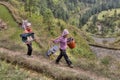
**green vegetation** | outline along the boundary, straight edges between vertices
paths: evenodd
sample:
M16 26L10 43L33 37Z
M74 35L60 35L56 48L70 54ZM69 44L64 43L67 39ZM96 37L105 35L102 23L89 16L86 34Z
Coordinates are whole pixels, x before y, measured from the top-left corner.
M0 5L0 9L3 11L0 11L0 19L1 19L7 23L8 29L6 30L0 31L0 36L1 36L0 40L1 42L0 46L8 48L11 48L15 50L16 49L21 49L21 44L20 46L21 43L19 35L21 32L22 31L18 26L9 12L3 5Z
M47 79L44 75L40 75L40 73L38 76L38 74L34 72L34 74L32 71L28 71L24 69L19 68L17 65L15 66L12 65L7 63L4 61L0 61L0 80L40 80L40 79L44 80L48 80L48 77ZM49 79L50 80L50 77Z
M51 38L54 38L60 35L64 28L70 29L69 30L71 34L70 36L74 36L75 40L76 40L77 48L73 50L70 50L69 48L68 53L70 57L71 55L71 59L77 61L74 59L78 58L83 57L87 58L92 59L95 57L89 47L86 40L82 37L82 35L81 31L73 26L67 24L63 21L59 19L54 19L53 17L53 22L51 22L51 19L47 19L47 18L51 17L52 19L51 13L49 16L50 10L46 11L47 16L41 16L34 14L33 13L31 17L28 16L28 20L31 22L33 27L32 27L40 44L44 44L42 45L46 48L39 48L36 43L33 43L33 54L37 56L38 55L45 55L46 50L48 50L49 42L50 39L51 41ZM27 49L26 48L26 47L21 40L19 35L21 34L23 30L16 24L8 10L4 7L5 6L0 5L1 11L2 9L4 14L0 14L0 18L4 20L5 22L9 21L8 24L8 28L9 29L0 31L0 37L1 35L0 42L1 42L0 47L3 47L9 49L13 51L20 51L22 54L22 51L25 55ZM36 69L36 68L40 67L40 70L45 70L48 71L48 73L53 73L53 69L52 71L49 71L49 67L47 70L46 69L43 65L43 68L42 65L38 65L37 66L38 62L35 67L35 65L33 65L34 63L29 66L31 66ZM70 79L71 78L70 75L72 74L67 74L63 76L62 75L56 78L68 78L68 75ZM21 61L22 57L19 56L19 59L17 56L17 59L13 58L16 60ZM7 20L3 17L1 16L6 16L7 18ZM83 76L84 80L86 77ZM52 74L54 75L52 76L58 76L56 75ZM78 76L81 78L82 78L82 76ZM58 73L61 74L61 73L62 72ZM74 78L77 76L73 77ZM9 59L11 59L10 57ZM45 20L46 19L46 22ZM51 24L52 23L54 24Z
M119 8L117 9L113 9L105 11L103 11L98 14L92 16L87 23L83 28L83 30L87 31L93 34L99 35L103 37L113 37L111 36L115 37L119 36L119 33L120 29L119 28L120 24L119 26L120 22L119 20L120 16L120 9ZM99 30L98 26L101 26L101 30Z
M98 18L99 20L103 20L104 19L104 15L105 17L106 15L110 17L114 16L115 12L115 10L117 11L117 14L120 14L120 9L118 7L118 9L114 9L110 10L103 11L98 14Z
M105 65L109 65L111 60L113 59L109 56L104 57L101 61L101 63Z
M64 20L66 22L71 23L69 24L74 25L78 27L82 27L88 20L91 16L100 12L104 10L112 9L117 8L119 8L120 6L119 7L120 1L118 0L73 0L75 1L69 0L60 0L62 1L54 0L43 0L45 1L41 0L21 0L23 1L19 1L21 4L22 5L26 4L25 5L22 9L24 8L26 12L27 11L29 16L31 16L33 12L34 13L38 15L44 15L46 11L47 10L49 9L51 11L55 18L58 18ZM18 2L17 0L6 0L12 4L15 3L14 5L17 7L18 7Z
M102 11L111 9L110 10L112 9L119 8L120 8L119 4L120 6L120 1L118 0L103 0L105 1L101 0L96 0L96 4L91 8L85 12L85 15L84 13L80 19L80 25L81 27L86 24L90 17L93 15L100 13ZM89 1L90 0L88 0L88 1Z
M33 47L35 52L38 52L36 53L37 55L40 51L43 55L46 51L46 50L48 47L49 40L51 40L51 38L56 38L54 37L60 36L63 29L66 28L70 31L71 35L69 36L73 36L75 38L77 46L76 46L77 48L73 50L67 50L72 53L70 54L73 55L77 57L77 56L79 57L80 56L88 58L93 58L94 56L91 51L87 43L83 37L81 36L82 34L83 33L79 34L81 31L73 26L70 25L65 23L64 21L57 19L54 18L53 15L49 9L45 12L44 16L37 15L33 13L32 13L31 17L27 16L29 21L31 22L33 27L32 27L34 32L35 32L36 35L40 44L42 44L45 48L46 49L41 49L37 46L36 45L38 44L34 43L33 42ZM6 19L3 18L3 19L6 23L8 20L8 24L9 28L5 31L1 31L0 33L2 34L0 34L2 38L0 39L2 43L3 44L0 44L3 47L8 48L14 50L26 51L25 50L25 46L22 42L19 35L22 33L22 29L15 23L11 15L8 11L9 10L6 10L4 6L1 6L1 10L2 10L4 11L2 12L6 14L3 14L0 15L2 19L2 16L6 16L8 18ZM19 9L20 7L17 8L20 10L22 9ZM6 35L3 34L8 34ZM11 45L8 45L9 44Z
M74 0L76 1L70 0L60 0L62 1L56 0L34 0L36 1L30 0L21 0L23 1L17 0L5 0L7 1L11 4L12 4L15 9L19 12L19 16L22 18L26 18L26 16L31 23L32 23L32 27L36 37L39 43L45 47L43 48L39 48L39 46L35 43L33 43L33 54L35 57L39 55L39 56L43 56L48 49L49 43L49 41L53 38L55 38L60 35L61 35L62 30L66 28L71 32L70 36L74 37L76 42L76 48L72 50L68 48L68 54L70 57L73 63L77 69L81 69L89 71L101 76L101 75L109 78L115 80L119 79L119 78L120 72L119 74L120 69L119 66L120 66L119 62L118 62L114 60L110 57L106 57L102 59L98 60L92 52L87 42L88 41L90 41L89 37L76 27L75 26L71 26L70 24L79 26L83 24L85 22L80 23L79 22L80 16L84 16L85 11L90 14L89 18L92 14L87 11L91 8L93 12L94 10L93 6L94 4L98 5L101 0ZM15 51L26 54L26 46L22 42L19 35L23 32L23 31L14 20L9 12L4 6L0 5L0 18L4 20L8 25L8 29L0 31L0 37L1 35L0 42L0 47L3 47L8 49L12 51ZM43 62L47 62L48 60L43 57L43 59L40 57L43 61L40 65L38 61L34 61L30 64L27 57L27 59L22 56L8 56L7 53L1 53L2 57L0 58L4 57L4 59L8 59L11 62L25 66L37 71L37 70L47 74L55 78L56 79L74 79L72 80L79 79L88 80L89 78L85 76L80 75L76 75L78 76L72 74L73 72L66 69L63 71L58 67L51 65L46 64L42 64ZM102 20L104 20L103 22L105 22L104 26L108 26L107 25L111 26L113 24L105 24L111 20L108 15L107 17L99 20L99 15L94 15L87 24L85 25L89 32L98 34L97 33L97 28L95 28L96 23L98 22L102 22ZM112 16L116 21L119 16L115 11ZM111 29L113 29L114 28L110 28L110 30L111 31L106 31L106 27L104 32L112 33L113 32ZM21 75L20 78L22 79L26 79L26 75ZM100 12L99 8L96 12L96 8L94 14L97 12ZM109 67L109 66L113 66L114 64L115 70L113 67ZM64 64L64 62L62 59L62 63ZM112 0L111 0L110 3L114 1ZM101 10L101 11L106 9L106 8ZM94 28L96 29L94 31L93 27ZM113 7L114 6L110 7L113 8ZM113 63L113 64L110 63L114 62ZM58 72L58 74L55 73ZM65 73L64 74L64 75L61 74ZM18 79L18 77L15 78ZM84 21L86 22L87 20Z
M85 24L88 24L89 29L85 30L93 34L99 34L98 29L96 28L97 16L95 14L97 14L101 12L102 11L107 10L111 10L117 8L119 8L120 1L118 0L104 0L106 1L100 0L73 0L75 1L68 0L64 0L60 1L56 0L43 0L45 1L37 0L25 0L21 1L13 0L6 0L10 3L19 9L19 14L22 16L28 15L29 17L35 15L42 16L43 18L43 22L48 22L49 28L50 29L51 29L50 26L55 26L54 20L54 18L61 19L70 24L73 25L77 26L77 27L86 29ZM106 21L105 23L107 23L103 26L104 28L102 32L99 32L104 36L108 36L105 34L109 34L110 35L114 33L114 30L115 24L111 24L112 20L109 25L109 20L107 19L103 21L99 21L100 23L104 23L103 22ZM88 21L89 19L92 15L94 15L96 16L93 16L92 22ZM50 31L51 34L54 35L55 35L55 33L54 31ZM111 27L105 27L107 26L113 26ZM88 22L86 21L90 22L90 23L86 23ZM116 33L114 34L118 34L120 33ZM109 30L106 29L109 28ZM118 23L117 25L119 25ZM84 24L85 26L83 26ZM24 13L21 13L22 12ZM50 19L47 19L48 18ZM93 28L95 29L92 29Z

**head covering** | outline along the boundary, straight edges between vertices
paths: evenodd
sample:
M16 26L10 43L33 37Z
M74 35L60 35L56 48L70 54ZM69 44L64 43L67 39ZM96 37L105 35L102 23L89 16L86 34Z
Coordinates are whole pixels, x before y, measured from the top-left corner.
M29 20L22 20L22 28L25 29L26 29L28 21Z
M62 35L63 36L68 35L66 34L70 34L69 33L67 29L64 29Z
M31 26L31 23L27 23L26 27L27 25L27 27Z

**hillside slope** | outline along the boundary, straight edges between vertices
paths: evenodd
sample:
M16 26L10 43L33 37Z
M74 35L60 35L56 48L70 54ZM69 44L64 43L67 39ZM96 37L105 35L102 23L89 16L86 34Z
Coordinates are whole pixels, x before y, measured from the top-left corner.
M38 75L35 71L25 70L27 69L23 68L19 67L18 65L14 66L13 65L9 63L9 64L4 61L1 61L0 59L0 80L9 80L7 79L12 80L41 80L39 79L46 80L54 80L52 78L48 77L46 77L46 76L39 73Z
M32 17L27 18L29 19L29 20L32 24L33 31L34 31L38 39L39 43L40 43L46 48L44 49L40 49L37 44L34 43L33 46L35 52L36 50L39 54L40 51L42 51L44 55L45 52L47 48L48 49L49 45L48 47L49 40L51 40L51 38L54 38L60 35L61 35L61 29L67 28L70 32L71 33L70 36L73 36L75 38L77 46L74 50L68 50L71 51L73 55L75 53L77 55L86 57L90 57L89 55L93 54L92 53L86 41L81 35L81 31L78 29L72 26L68 25L64 22L62 20L54 19L53 19L54 21L53 26L52 24L50 31L49 29L49 25L45 23L44 22L42 16L38 16L33 14ZM8 23L9 28L7 30L3 31L0 32L2 34L0 34L2 38L0 39L2 43L1 46L9 48L12 48L14 50L24 50L26 49L19 36L22 32L23 30L15 23L13 18L12 17L10 13L9 15L9 11L5 9L5 7L1 5L1 7L0 7L2 11L0 17L1 15L1 19L2 19L6 22ZM10 43L10 45L7 45L7 43ZM8 35L3 35L3 34L7 34ZM13 46L13 47L10 46L14 45ZM8 33L10 32L11 34ZM4 17L5 16L7 17ZM12 44L13 43L15 44ZM22 48L24 49L21 49Z
M109 80L109 78L102 77L95 74L91 72L87 71L85 71L76 67L75 67L72 69L71 70L68 66L67 68L66 65L61 63L59 65L55 65L54 63L55 62L51 60L51 61L46 59L43 57L39 55L40 56L33 55L35 56L29 57L24 55L26 54L15 51L17 52L14 52L12 51L4 48L0 48L0 55L1 55L0 59L4 59L2 60L6 59L7 62L11 62L11 63L20 65L24 67L27 67L29 69L35 70L35 71L43 73L52 77L57 80ZM64 72L64 76L63 74ZM5 57L2 57L3 56Z
M29 18L28 19L32 24L33 31L34 31L39 42L40 43L44 46L44 48L40 48L38 47L40 46L35 43L33 43L33 55L32 57L28 57L24 54L26 54L26 45L23 44L19 35L24 31L17 25L17 24L7 9L2 5L0 5L0 18L9 25L7 30L1 30L0 33L1 38L0 39L0 43L1 51L0 55L1 59L3 59L14 64L18 64L22 65L31 69L36 69L36 71L41 71L39 72L48 73L45 75L50 75L56 79L80 79L86 80L93 79L98 79L103 80L107 79L103 77L107 77L108 80L112 79L115 80L120 79L118 75L119 75L119 63L117 62L113 59L108 57L101 60L96 59L94 54L92 53L88 44L87 43L87 42L82 35L84 35L79 29L72 26L59 19L55 19L50 16L43 17L42 15L37 15L32 13L32 17L26 16L24 16ZM58 54L59 53L56 54L54 59L53 60L47 59L46 60L45 53L48 50L49 42L50 39L59 36L64 28L70 29L69 30L71 34L69 35L72 36L75 38L77 46L76 47L76 48L72 50L68 49L68 54L73 63L74 67L73 69L66 67L64 59L63 61L62 59L60 65L55 65L54 62L55 59ZM17 7L15 7L19 13L22 11ZM49 20L53 20L52 24L47 24L50 23ZM108 66L112 66L115 65L115 69L114 67L110 67ZM45 13L49 14L49 10ZM45 20L49 19L48 21L47 23ZM24 14L24 10L22 13ZM23 18L25 18L24 17L20 17ZM62 74L65 73L65 75ZM92 73L92 78L91 76ZM74 74L74 78L73 76Z
M120 24L120 20L119 22L120 16L120 9L118 8L116 9L106 10L101 12L97 14L92 16L89 20L85 26L84 24L83 30L87 31L88 32L93 34L100 35L102 37L113 37L111 36L115 37L119 36L120 26L119 28ZM97 27L101 26L100 27L100 28Z
M19 4L21 4L21 6L22 8L18 9L23 11L23 9L31 15L31 13L34 13L38 15L42 15L45 16L46 11L49 10L50 10L50 11L53 15L56 18L64 20L64 21L70 23L68 24L74 25L81 28L88 20L91 16L100 12L104 10L112 9L117 8L119 8L120 0L73 0L75 1L71 0L43 0L45 1L41 0L21 0L23 1L17 0L6 0L6 1L11 3L11 4L16 6L14 7L19 7ZM22 6L24 5L24 6L23 8Z

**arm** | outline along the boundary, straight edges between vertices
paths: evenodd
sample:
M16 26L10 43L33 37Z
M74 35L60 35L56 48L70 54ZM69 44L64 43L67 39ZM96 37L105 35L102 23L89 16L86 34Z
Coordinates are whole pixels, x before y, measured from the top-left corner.
M57 38L51 41L53 41L53 43L59 43L61 41L61 37L59 37Z

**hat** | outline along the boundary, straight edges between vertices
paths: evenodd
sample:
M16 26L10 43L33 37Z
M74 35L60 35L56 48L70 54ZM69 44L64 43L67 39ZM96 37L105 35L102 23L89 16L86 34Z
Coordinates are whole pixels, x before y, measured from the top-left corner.
M63 36L68 35L66 34L70 34L69 33L67 29L64 29L62 35Z
M27 26L31 26L31 23L27 23L26 27Z

